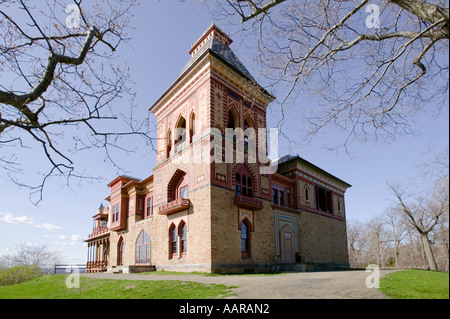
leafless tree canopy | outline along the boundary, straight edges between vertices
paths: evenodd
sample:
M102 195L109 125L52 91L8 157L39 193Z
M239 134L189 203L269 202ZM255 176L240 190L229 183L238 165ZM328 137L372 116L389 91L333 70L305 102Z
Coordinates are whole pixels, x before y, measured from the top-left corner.
M448 148L429 157L419 166L424 174L418 170L417 178L411 181L408 186L390 181L387 185L393 197L393 205L387 208L384 213L365 223L357 221L350 221L348 227L349 255L353 267L365 267L369 263L375 263L382 267L403 267L426 268L433 270L449 270L449 183L448 160Z
M236 0L218 1L210 0L211 7L217 17L240 24L246 40L257 39L256 61L260 64L262 73L274 92L280 99L282 108L294 104L303 119L307 120L305 132L312 138L324 129L343 130L347 137L342 143L344 147L351 139L383 141L390 140L398 135L414 131L413 119L422 111L435 114L448 104L449 71L448 60L449 21L448 0L381 0L377 1L361 0L320 0L316 1L270 0ZM320 104L319 108L306 105L305 96Z
M112 1L70 1L0 0L0 176L8 176L19 185L25 184L20 178L25 174L22 167L23 150L31 149L33 158L44 157L49 165L45 168L40 167L41 181L36 185L26 184L38 193L38 201L42 200L42 190L48 177L57 175L67 177L90 178L77 169L72 159L73 154L81 150L97 148L103 149L110 160L110 148L122 148L117 142L121 135L138 134L148 137L146 123L133 118L133 93L129 86L130 82L128 67L117 60L121 45L128 40L132 11L136 4L136 0ZM69 142L71 147L64 146Z
M36 266L43 270L54 270L54 265L58 263L61 257L57 252L51 250L45 245L31 245L21 242L14 245L11 249L11 253L6 254L0 257L0 269L6 268L10 268L23 265L28 266Z

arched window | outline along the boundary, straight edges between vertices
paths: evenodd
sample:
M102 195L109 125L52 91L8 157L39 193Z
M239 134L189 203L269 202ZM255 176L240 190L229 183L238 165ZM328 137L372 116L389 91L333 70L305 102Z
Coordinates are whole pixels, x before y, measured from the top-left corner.
M305 193L305 200L308 201L309 201L309 192L308 187L305 187L304 191Z
M240 223L242 224L240 225L241 231L241 257L250 257L250 234L249 229L250 229L246 220Z
M117 253L117 265L119 266L123 265L124 250L125 248L123 237L120 237L119 242L118 240Z
M168 197L169 197L168 201L172 201L181 198L188 199L188 194L189 194L188 190L189 182L187 174L183 171L179 169L177 169L177 170L172 177L168 184Z
M173 256L174 255L178 253L178 239L176 226L173 224L172 224L169 229L169 238L170 246L169 257L172 258Z
M252 128L252 126L251 122L248 117L247 117L244 122L244 147L247 148L248 148L249 144L249 137L248 132L246 132L247 129Z
M186 253L187 251L187 232L186 234L187 229L186 224L182 221L179 226L179 230L178 234L180 238L180 252L182 253Z
M172 147L172 140L171 135L172 135L170 130L169 130L167 135L166 152L166 158L169 158L170 156L171 149Z
M145 264L149 265L150 263L150 240L147 234L144 230L142 230L137 239L136 244L136 255L135 262L137 265L140 264Z
M182 116L181 116L176 126L175 133L175 150L177 145L181 145L186 139L186 121L184 117Z
M227 128L230 128L235 129L237 126L238 125L237 120L237 114L236 112L233 108L229 110L228 115L228 119Z
M193 111L190 119L190 129L189 133L190 137L190 143L193 143L193 137L195 134L195 114Z
M241 195L249 197L253 197L253 182L252 177L251 177L249 172L243 167L241 167L236 174L235 182L236 190L236 195Z

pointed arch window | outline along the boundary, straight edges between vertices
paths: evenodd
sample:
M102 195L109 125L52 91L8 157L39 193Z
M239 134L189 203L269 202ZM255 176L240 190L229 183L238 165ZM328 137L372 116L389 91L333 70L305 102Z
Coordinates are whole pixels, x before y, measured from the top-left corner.
M119 242L118 240L117 253L117 265L119 266L123 265L123 261L125 246L124 242L123 237L120 237Z
M136 252L135 261L136 265L149 265L150 263L150 239L146 232L142 230L139 235L136 241Z
M253 180L249 173L245 168L241 168L236 174L235 182L236 190L236 195L242 195L248 197L252 197L254 196L253 187Z
M170 246L169 257L171 258L178 253L178 236L176 226L173 224L172 224L169 229L169 238Z
M238 123L237 122L237 115L234 109L230 109L228 113L228 119L227 128L231 128L234 129L236 128Z
M186 141L186 121L184 117L182 116L181 116L176 126L175 133L175 140L174 144L176 153L178 151L180 146Z
M253 128L253 126L251 120L247 117L244 122L244 147L247 148L248 148L249 144L249 138L250 138L248 129Z
M240 226L241 236L241 257L246 258L246 257L250 257L250 228L246 219L245 221L242 221Z
M179 230L178 234L180 239L180 252L183 253L187 253L187 229L186 224L182 221L179 226Z
M190 128L189 133L190 141L191 145L193 142L193 138L195 134L195 114L196 113L192 112L190 120Z
M166 150L166 158L169 158L170 157L170 153L172 148L172 140L171 135L172 135L170 130L169 130L166 139L167 137Z

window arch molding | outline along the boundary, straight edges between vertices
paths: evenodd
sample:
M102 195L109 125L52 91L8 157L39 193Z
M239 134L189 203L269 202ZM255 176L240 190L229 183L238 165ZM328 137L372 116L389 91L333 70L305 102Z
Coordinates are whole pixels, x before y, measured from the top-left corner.
M125 241L123 236L120 236L118 241L117 250L117 266L123 266L125 246Z
M186 132L187 126L186 128L187 123L186 119L184 115L180 114L176 123L174 130L174 145L182 144L186 141L186 137L187 131Z
M231 104L230 108L228 109L227 116L227 128L231 128L235 129L239 127L240 127L239 115L234 104Z
M175 255L178 253L178 234L176 225L173 223L171 223L168 233L169 241L169 257L170 259Z
M250 186L252 190L252 197L254 197L255 193L258 188L258 182L257 178L255 174L251 168L247 163L239 163L233 168L232 175L232 182L235 186L237 182L238 173L241 178L244 174L246 177L250 177L252 181L252 185ZM248 187L248 179L246 183ZM240 183L241 185L242 183L242 178Z
M150 238L143 228L136 239L135 248L135 264L138 265L150 265Z
M180 247L180 253L187 253L187 225L184 220L181 220L178 226L178 235L180 243L179 245Z
M189 175L184 170L177 168L169 181L167 187L167 191L168 201L172 201L180 197L179 190L180 192L180 187L186 186L190 184Z

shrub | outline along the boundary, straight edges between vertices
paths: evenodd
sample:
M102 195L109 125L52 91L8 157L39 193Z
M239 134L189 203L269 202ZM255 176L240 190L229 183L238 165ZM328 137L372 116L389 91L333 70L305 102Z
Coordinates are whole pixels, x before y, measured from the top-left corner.
M17 284L25 281L30 280L40 275L40 270L38 266L34 265L29 266L24 265L18 266L12 268L0 270L0 286L3 286Z

